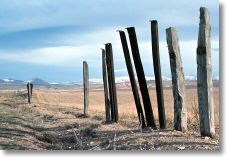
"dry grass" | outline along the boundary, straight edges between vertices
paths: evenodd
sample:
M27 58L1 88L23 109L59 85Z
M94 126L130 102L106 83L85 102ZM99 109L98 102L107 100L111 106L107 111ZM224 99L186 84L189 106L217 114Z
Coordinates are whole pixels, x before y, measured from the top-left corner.
M57 104L63 107L75 108L83 109L83 95L82 91L78 91L70 92L66 91L62 92L48 91L39 91L35 93L35 97L33 98L33 102L37 102L40 103L53 105ZM133 119L137 120L137 115L133 96L131 91L118 91L117 96L118 94L118 104L119 112L122 121L126 119L128 122L128 119ZM198 126L199 120L199 113L198 108L197 93L196 89L187 89L186 92L186 102L185 102L187 106L189 123ZM90 91L90 103L89 108L90 112L101 113L103 116L105 112L104 97L103 91ZM164 92L165 104L166 116L168 121L173 121L173 98L171 89L165 89ZM218 128L219 125L219 89L214 87L214 93L215 115L215 123ZM155 90L150 90L150 94L152 102L154 112L155 120L158 120L158 111L156 99L156 94Z
M139 126L132 92L127 90L121 90L117 92L118 98L119 113L120 119L118 124L106 124L104 114L105 114L104 97L103 91L92 90L90 93L89 118L84 118L82 114L83 110L83 95L82 91L74 90L66 91L60 90L35 90L32 100L32 104L27 104L25 91L18 92L14 91L0 91L0 146L4 149L41 149L98 150L180 150L183 148L186 150L194 149L195 150L205 149L210 150L215 150L219 149L219 89L214 87L215 118L216 126L216 139L205 139L199 136L198 111L197 94L196 89L186 89L186 103L188 111L188 123L189 131L185 134L173 130L172 119L173 121L173 101L171 89L164 89L164 95L168 129L154 131L150 129L146 129L142 130ZM154 111L155 120L158 120L158 115L155 90L150 90L150 94Z

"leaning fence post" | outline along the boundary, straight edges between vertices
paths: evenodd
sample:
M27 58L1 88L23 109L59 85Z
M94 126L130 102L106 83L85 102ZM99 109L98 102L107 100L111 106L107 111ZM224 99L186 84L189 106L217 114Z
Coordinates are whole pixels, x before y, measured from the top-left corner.
M211 53L211 20L208 9L201 6L200 11L200 16L199 33L198 37L197 58L197 75L198 97L199 110L200 120L200 131L202 136L205 136L214 137L215 133L214 118L214 112L213 91L212 74Z
M156 20L152 20L154 21L151 21L151 31L152 45L153 63L155 76L156 90L157 98L158 108L159 120L160 128L162 129L166 128L165 111L164 102L163 91L162 80L161 67L160 63L159 46L158 28L158 24Z
M171 27L167 29L166 30L167 42L169 53L170 61L170 65L171 69L173 90L174 104L174 125L175 129L183 132L187 131L187 111L185 103L185 97L184 99L185 93L185 82L182 64L180 53L179 43L179 40L176 29L172 27Z
M33 84L31 82L28 82L27 85L28 98L28 102L30 105L32 96Z
M87 117L88 115L89 98L89 72L88 65L86 61L84 61L83 64L83 77L84 93L84 116Z
M104 49L102 49L102 62L103 78L104 93L105 101L105 106L106 118L106 122L110 122L111 121L110 110L110 106L109 95L108 86L107 73L106 58L106 53Z
M151 127L154 129L156 129L156 126L153 113L152 107L148 90L143 67L140 56L137 40L135 29L134 27L129 27L127 29L129 36L131 47L131 49L134 61L137 74L140 87L141 93L142 96L145 113L146 116L147 126Z
M119 31L120 36L123 50L124 55L127 68L130 79L132 91L133 91L134 99L136 106L138 117L141 124L142 128L146 127L145 120L142 107L141 104L141 102L139 96L137 85L136 83L135 76L133 68L131 61L131 57L130 56L127 42L126 37L124 31Z

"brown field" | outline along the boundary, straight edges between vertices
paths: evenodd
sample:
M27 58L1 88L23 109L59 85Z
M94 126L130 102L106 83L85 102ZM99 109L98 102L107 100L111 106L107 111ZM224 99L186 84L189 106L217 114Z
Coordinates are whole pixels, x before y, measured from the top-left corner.
M135 150L219 150L219 88L215 87L214 92L215 113L216 135L214 139L206 137L201 137L199 133L199 123L197 103L197 93L196 89L186 89L186 103L188 111L188 132L184 133L173 130L173 104L172 89L164 89L165 105L168 129L164 130L140 129L137 116L132 92L128 90L117 90L118 97L119 117L120 119L118 123L110 124L105 124L104 93L100 90L90 90L89 118L83 118L83 92L80 90L60 90L34 89L33 96L31 104L27 104L27 96L25 90L0 90L0 147L3 149L23 149L46 150ZM155 90L150 90L150 94L154 111L156 122L158 126L158 116Z

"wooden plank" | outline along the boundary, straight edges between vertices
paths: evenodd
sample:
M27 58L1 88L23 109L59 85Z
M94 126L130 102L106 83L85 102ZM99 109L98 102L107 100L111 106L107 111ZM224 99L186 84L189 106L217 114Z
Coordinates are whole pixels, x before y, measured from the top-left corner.
M86 61L84 61L83 64L83 77L84 93L84 116L87 117L88 115L89 98L89 72L88 65Z
M159 121L160 127L161 129L165 129L166 127L165 107L164 104L163 90L162 81L161 67L160 62L159 45L158 28L158 24L156 20L152 20L154 21L151 21L151 32L152 46L153 62L155 78L157 99L158 107Z
M151 102L147 86L147 82L146 81L143 67L142 62L140 56L139 48L138 46L136 34L135 29L134 27L129 27L127 29L129 36L130 43L131 45L131 49L137 75L143 102L145 113L147 125L148 126L154 129L156 129L156 126L153 113Z
M109 96L108 85L108 81L107 77L108 79L107 73L106 58L106 53L104 49L102 49L102 62L103 82L104 90L105 104L106 120L106 122L110 122L111 120L111 116L110 109L111 111L110 104Z
M201 7L200 10L200 16L199 33L198 37L197 58L197 75L198 97L199 108L200 124L200 131L202 136L205 136L214 137L215 133L214 116L214 109L213 92L212 73L211 52L211 18L209 12L207 8Z
M167 42L169 52L170 62L170 63L172 78L172 83L174 102L174 125L175 129L183 132L187 131L187 111L185 103L185 80L183 70L182 62L180 54L179 41L179 40L176 29L172 27L171 27L167 29L166 28Z
M146 127L146 125L145 120L141 103L139 95L137 86L134 72L133 67L131 61L131 59L127 42L126 37L124 31L119 31L120 36L123 50L124 55L127 68L130 80L131 86L133 93L135 103L138 116L140 124L141 124L142 128Z

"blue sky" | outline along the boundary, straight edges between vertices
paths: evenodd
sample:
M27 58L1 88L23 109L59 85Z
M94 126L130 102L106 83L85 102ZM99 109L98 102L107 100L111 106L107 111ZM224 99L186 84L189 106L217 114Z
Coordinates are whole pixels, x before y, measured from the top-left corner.
M180 43L180 48L185 75L196 75L196 47L198 35L199 19L199 8L203 6L207 7L211 13L212 21L212 52L213 76L219 76L219 4L217 0L199 0L195 1L187 0L144 0L140 1L136 0L92 0L88 1L80 0L68 0L64 1L60 0L0 0L0 78L14 78L23 80L27 80L38 77L50 82L82 81L82 64L84 59L88 62L90 70L90 78L102 78L101 57L101 49L104 43L111 42L113 46L115 73L117 77L122 76L127 76L127 72L119 36L116 30L132 26L136 28L139 46L146 76L153 76L152 50L150 40L150 25L149 20L157 19L159 24L160 51L162 71L163 76L171 76L169 58L166 41L165 29L171 26L176 27L179 35Z

